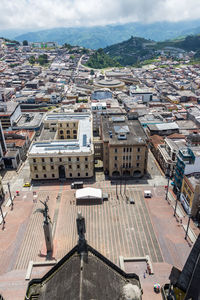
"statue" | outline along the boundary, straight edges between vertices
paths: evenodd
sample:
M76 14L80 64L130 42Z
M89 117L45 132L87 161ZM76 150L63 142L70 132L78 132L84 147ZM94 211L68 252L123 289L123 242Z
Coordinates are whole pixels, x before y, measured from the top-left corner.
M52 233L51 220L48 214L49 209L47 204L48 198L48 196L44 203L41 199L40 201L44 206L44 208L38 208L34 213L39 212L43 214L44 218L43 226L45 238L46 243L47 253L49 253L53 251L53 242Z
M87 241L85 239L85 235L86 231L85 226L85 219L79 211L76 221L77 223L77 231L79 236L78 245L78 253L87 253Z

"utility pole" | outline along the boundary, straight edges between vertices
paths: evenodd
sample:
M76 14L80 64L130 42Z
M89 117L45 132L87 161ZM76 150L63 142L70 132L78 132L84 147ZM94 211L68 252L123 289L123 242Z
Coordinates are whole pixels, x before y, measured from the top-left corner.
M13 210L14 205L11 193L10 188L10 183L8 182L7 184L10 198L11 204L11 210Z

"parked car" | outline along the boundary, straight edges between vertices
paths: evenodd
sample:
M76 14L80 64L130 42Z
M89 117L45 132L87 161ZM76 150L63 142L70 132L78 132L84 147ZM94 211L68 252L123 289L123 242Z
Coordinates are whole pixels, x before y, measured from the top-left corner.
M71 185L71 189L76 189L83 188L83 183L81 180L80 182L76 181L78 182L73 182Z
M129 198L129 203L131 204L135 204L134 198L132 197Z
M23 186L24 187L30 187L31 185L31 183L30 182L26 182Z

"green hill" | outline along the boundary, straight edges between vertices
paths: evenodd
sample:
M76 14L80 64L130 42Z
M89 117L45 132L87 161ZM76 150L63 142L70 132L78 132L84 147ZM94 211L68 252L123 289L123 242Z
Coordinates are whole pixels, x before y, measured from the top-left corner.
M136 37L132 37L126 41L104 48L104 52L120 63L120 64L124 66L128 65L132 65L140 61L150 59L154 57L155 57L155 53L152 49L151 47L157 44L153 41L142 38Z
M103 49L100 48L91 56L86 65L89 67L96 69L100 69L110 67L118 67L121 65L117 61L111 58L111 57L104 53Z

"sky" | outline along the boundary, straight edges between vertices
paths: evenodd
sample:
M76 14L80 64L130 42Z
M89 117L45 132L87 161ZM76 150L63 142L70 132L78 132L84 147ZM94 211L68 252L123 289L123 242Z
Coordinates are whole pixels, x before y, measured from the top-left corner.
M133 22L152 23L156 21L175 21L198 19L200 18L200 7L199 0L0 0L0 30L13 29L38 29L62 27L91 26Z

